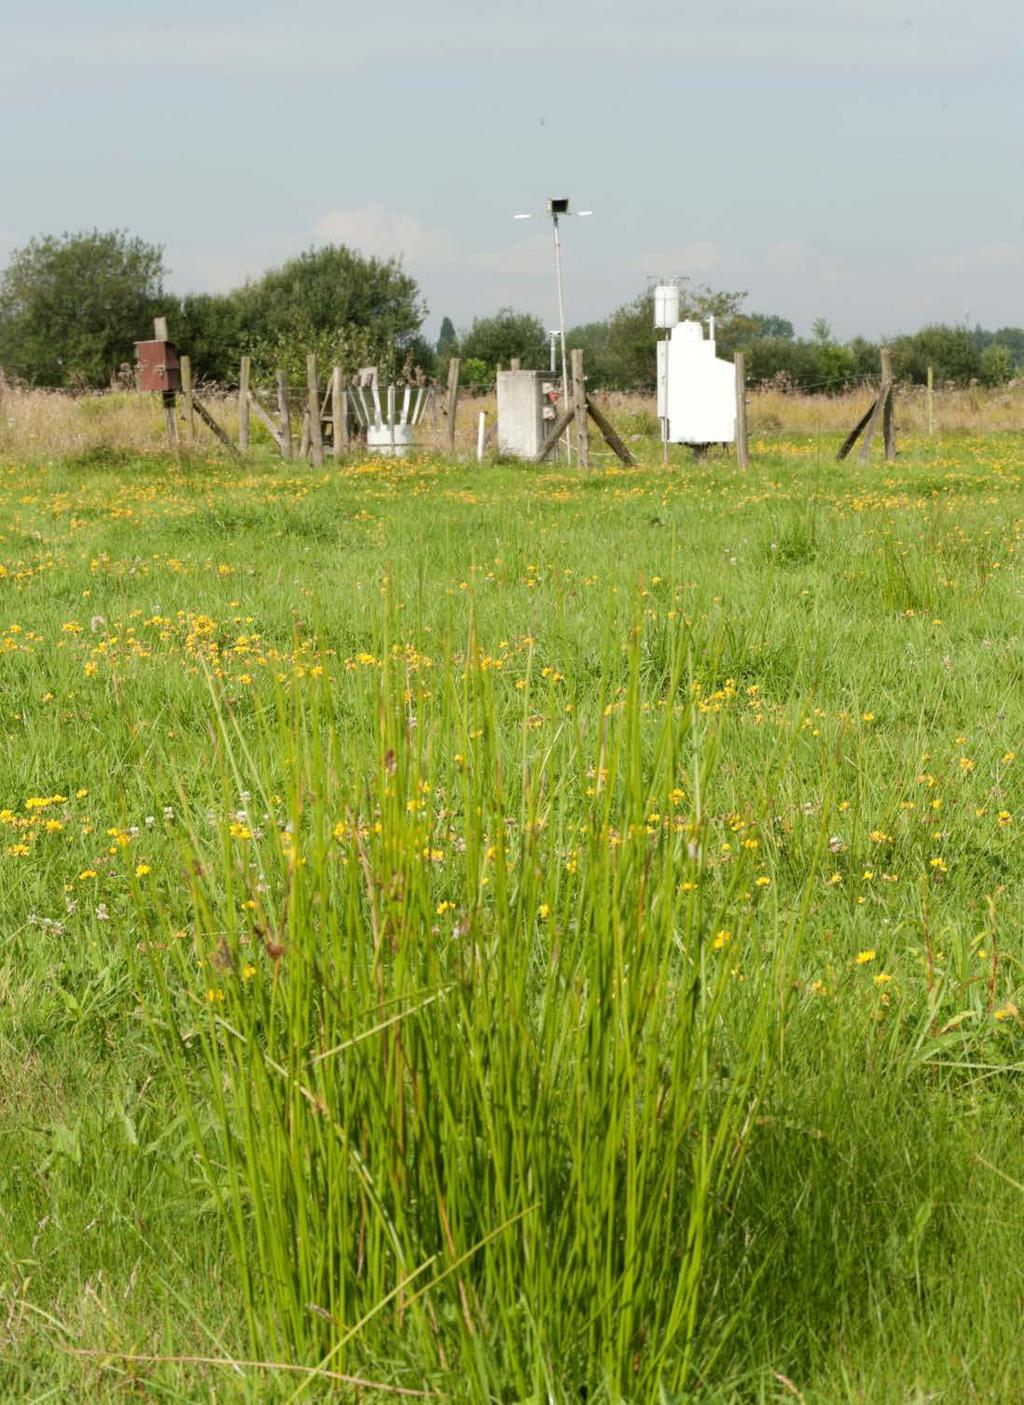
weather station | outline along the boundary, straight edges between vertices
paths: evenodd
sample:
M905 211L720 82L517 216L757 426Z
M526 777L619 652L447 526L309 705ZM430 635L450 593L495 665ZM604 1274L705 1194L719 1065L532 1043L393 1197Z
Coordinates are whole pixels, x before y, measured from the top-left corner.
M714 318L709 318L707 336L702 322L680 318L681 293L678 283L661 283L654 289L654 318L656 328L666 333L657 346L657 413L661 424L663 445L679 442L701 450L712 444L730 444L735 441L738 397L735 365L717 357Z
M549 332L550 354L550 371L546 373L530 370L501 371L497 378L497 404L498 444L502 453L533 457L540 449L555 418L558 401L564 406L569 404L569 371L566 347L563 253L560 220L574 215L582 219L593 214L591 210L571 211L569 197L548 197L545 213L552 221L558 325ZM572 461L571 436L565 431L565 459ZM512 217L519 222L534 218L533 213L520 213ZM554 379L560 370L560 389Z

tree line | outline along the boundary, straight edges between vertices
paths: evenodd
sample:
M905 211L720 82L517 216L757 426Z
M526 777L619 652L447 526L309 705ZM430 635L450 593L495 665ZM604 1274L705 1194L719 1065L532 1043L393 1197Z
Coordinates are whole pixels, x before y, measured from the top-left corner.
M298 378L304 377L306 352L313 350L326 365L380 364L391 370L434 359L434 352L419 333L427 310L415 280L393 259L368 258L336 244L310 250L227 293L173 295L166 290L163 250L123 231L94 231L36 238L15 252L0 276L0 368L31 385L76 389L107 387L133 359L133 342L152 336L152 318L165 315L172 339L189 355L197 378L227 384L237 382L240 355L251 354L255 367L267 371L282 366Z
M236 383L240 356L250 354L257 377L281 366L299 381L304 374L306 352L313 351L323 365L380 365L385 375L444 376L451 356L460 356L463 382L483 386L493 383L497 367L518 357L524 366L539 368L549 365L549 333L538 317L506 307L460 331L445 317L436 343L428 343L421 330L427 310L418 285L397 260L367 257L338 244L312 249L225 293L170 295L162 249L124 231L89 231L36 238L15 251L0 276L0 370L31 385L76 389L109 386L132 361L134 341L147 337L154 315L167 315L173 339L190 355L197 378L229 385ZM820 318L808 338L799 338L787 318L745 310L746 294L695 286L682 290L681 315L704 321L714 315L719 353L745 352L750 382L830 394L879 371L879 344L860 337L840 343ZM1024 365L1024 329L934 325L887 340L898 379L923 384L931 366L937 383L1001 385L1019 375ZM656 363L652 289L647 289L603 319L571 328L566 342L584 350L589 382L600 389L652 390Z

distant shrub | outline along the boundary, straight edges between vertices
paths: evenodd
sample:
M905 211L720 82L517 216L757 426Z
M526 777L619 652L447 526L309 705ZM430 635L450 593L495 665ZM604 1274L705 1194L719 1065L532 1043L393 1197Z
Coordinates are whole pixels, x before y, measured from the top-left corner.
M1014 359L1010 348L1000 343L993 343L982 352L979 361L979 372L982 383L988 386L996 386L1003 385L1012 378L1014 370Z

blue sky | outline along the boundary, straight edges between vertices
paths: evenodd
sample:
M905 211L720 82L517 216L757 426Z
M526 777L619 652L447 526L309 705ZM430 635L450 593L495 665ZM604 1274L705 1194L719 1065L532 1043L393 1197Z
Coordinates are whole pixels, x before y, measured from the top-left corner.
M224 289L312 244L333 238L376 254L399 254L424 291L432 330L446 313L460 326L507 303L554 319L549 226L510 218L560 193L596 214L566 225L567 316L570 323L602 316L660 274L684 275L720 288L748 290L748 307L790 316L802 331L820 314L842 335L882 335L937 320L1024 325L1024 212L1020 184L1024 136L1019 89L1024 53L1024 10L1007 0L817 0L606 3L546 0L392 0L385 6L182 0L166 6L111 0L36 0L32 6L0 0L0 257L36 233L121 226L165 246L171 286L180 291Z

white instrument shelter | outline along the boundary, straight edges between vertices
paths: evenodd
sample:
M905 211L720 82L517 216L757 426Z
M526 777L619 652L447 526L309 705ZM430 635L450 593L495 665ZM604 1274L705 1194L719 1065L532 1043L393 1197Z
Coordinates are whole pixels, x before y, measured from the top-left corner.
M717 358L713 333L706 338L702 324L696 321L682 321L671 327L670 337L657 343L657 410L667 442L695 445L734 442L737 410L735 369L733 363Z

